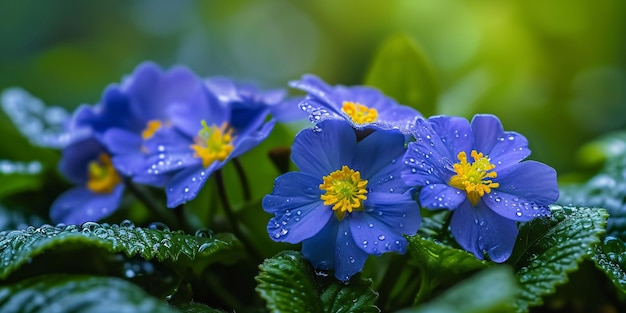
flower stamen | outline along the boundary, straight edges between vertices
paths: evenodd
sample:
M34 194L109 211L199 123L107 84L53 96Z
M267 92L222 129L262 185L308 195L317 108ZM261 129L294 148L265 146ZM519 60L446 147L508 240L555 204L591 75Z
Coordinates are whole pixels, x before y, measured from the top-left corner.
M367 200L367 192L366 188L368 181L362 180L359 171L355 171L344 165L341 169L333 172L328 175L323 177L323 183L319 185L319 189L326 192L319 197L325 202L323 204L328 206L333 205L332 209L335 213L336 217L341 221L345 216L346 212L350 213L354 210L363 210L362 201Z
M93 192L102 194L111 193L121 181L120 177L117 173L113 166L109 155L105 153L101 153L98 158L98 160L91 161L88 165L88 175L87 188Z
M233 139L232 130L225 121L219 129L216 125L208 126L205 120L201 121L203 128L198 133L198 135L195 139L195 144L189 146L195 151L194 157L202 159L203 166L207 167L216 161L224 161L230 154L234 148L232 144Z
M141 135L144 140L147 140L151 138L155 133L155 132L163 126L163 123L159 120L151 120L147 122L146 128L142 131Z
M378 113L376 109L368 107L359 103L347 101L343 101L342 111L351 118L354 123L359 124L363 124L375 122L378 116Z
M456 156L460 162L453 165L453 169L457 173L449 179L449 185L458 189L465 191L470 202L475 206L481 197L486 193L490 193L492 188L498 188L500 183L495 183L488 178L496 178L498 174L494 171L492 171L496 166L490 163L489 158L480 153L475 150L471 150L471 155L474 160L474 162L470 164L467 160L467 154L463 151Z

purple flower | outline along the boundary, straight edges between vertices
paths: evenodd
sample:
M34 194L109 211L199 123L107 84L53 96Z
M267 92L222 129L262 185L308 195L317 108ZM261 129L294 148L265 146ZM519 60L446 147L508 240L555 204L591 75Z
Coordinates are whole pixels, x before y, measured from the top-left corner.
M80 128L91 128L97 137L113 155L112 160L115 167L124 176L135 176L145 172L145 157L154 151L148 151L145 141L153 136L156 131L161 128L188 128L185 121L177 120L173 112L183 107L187 110L203 107L217 101L207 90L202 80L185 67L177 67L164 71L154 63L146 62L139 65L132 74L124 78L121 84L113 84L107 87L99 104L95 106L84 106L78 109L73 120L73 127ZM143 182L158 186L164 184L164 176L153 175L149 177L144 177Z
M318 132L307 128L298 134L292 147L292 159L301 171L285 173L276 179L273 192L263 198L264 210L274 215L268 225L268 232L272 240L293 243L302 242L303 255L310 260L315 268L326 270L334 269L336 278L345 281L361 270L369 254L379 255L385 252L405 252L407 243L402 234L414 235L421 221L418 204L411 198L412 190L399 177L404 165L399 160L404 154L405 136L398 131L388 130L376 130L358 142L354 128L343 121L329 120L320 123Z
M212 77L205 80L206 85L210 91L216 95L220 101L231 109L232 120L238 124L231 125L236 128L242 128L246 125L253 122L258 116L265 116L269 112L276 121L281 122L290 122L306 118L306 113L299 109L297 105L302 99L298 98L285 99L287 92L283 89L277 89L264 91L259 89L253 84L240 82L224 77Z
M263 95L248 94L243 98L242 93L227 81L209 81L207 92L214 96L201 105L176 106L169 110L169 117L175 127L166 127L156 130L143 144L146 155L144 173L135 176L135 181L149 183L151 177L163 177L168 207L174 207L193 199L213 172L220 169L232 159L248 151L263 141L271 132L275 123L275 119L267 120L270 110L258 102L276 98ZM252 104L244 101L257 101Z
M421 188L419 195L420 206L432 209L453 209L450 228L457 242L465 249L481 260L486 253L494 262L503 262L510 257L518 231L517 222L523 222L550 214L548 206L558 199L559 194L555 169L535 161L520 162L530 154L526 138L516 132L505 132L499 120L494 115L476 115L470 124L465 118L441 116L418 120L413 134L417 141L409 143L404 159L405 168L401 177L407 184Z
M346 120L356 129L372 128L385 129L397 129L405 134L409 134L416 120L421 114L410 107L397 104L394 100L384 95L378 90L372 87L360 86L348 87L339 85L332 87L313 75L304 75L301 80L290 82L290 86L307 92L305 99L299 104L300 108L308 113L311 121L315 123L328 119L337 119Z
M108 216L118 208L125 188L121 178L113 167L110 155L99 141L93 137L72 143L63 150L59 168L60 172L72 182L78 186L71 189L60 195L52 205L50 212L51 219L56 223L79 224L89 221L97 221Z

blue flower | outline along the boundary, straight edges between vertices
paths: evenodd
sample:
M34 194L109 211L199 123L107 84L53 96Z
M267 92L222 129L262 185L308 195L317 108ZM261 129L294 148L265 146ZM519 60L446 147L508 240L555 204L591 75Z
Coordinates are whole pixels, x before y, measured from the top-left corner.
M110 155L102 144L94 136L72 143L62 151L62 156L59 166L59 171L77 186L60 195L52 205L50 212L51 219L56 223L79 224L89 221L97 221L108 216L118 208L124 189L124 185L120 176L114 168L112 164Z
M132 177L144 174L147 155L153 151L148 151L145 141L153 136L158 129L165 128L189 128L185 121L176 120L174 112L183 106L187 110L207 106L212 102L218 101L207 91L203 81L188 69L180 66L164 71L156 64L149 62L144 62L137 67L132 74L127 77L119 84L113 84L107 87L99 104L94 106L83 106L77 110L72 125L76 128L90 128L96 136L112 154L112 160L115 167L122 175ZM157 175L143 176L142 182L157 186L163 185L165 177Z
M151 177L163 177L168 207L174 207L193 199L198 193L212 173L220 169L232 159L248 151L266 139L274 127L275 119L268 120L268 116L271 111L265 101L277 102L279 97L275 95L249 93L258 91L246 87L239 89L232 81L222 80L207 80L206 101L201 105L179 105L169 111L169 118L176 127L166 127L158 129L143 143L144 151L148 151L143 174L135 176L135 181L148 183Z
M268 111L277 122L290 122L307 118L306 114L298 108L297 104L302 100L300 97L296 98L285 99L286 93L285 89L260 90L253 84L249 83L239 82L229 78L223 77L212 77L205 80L206 85L211 92L217 96L219 100L231 109L232 120L237 122L233 127L238 128L242 128L251 123L254 123L254 119L260 116L266 116Z
M262 203L265 211L274 215L268 225L268 232L272 240L293 243L303 242L302 253L316 268L325 270L334 269L336 278L345 281L361 270L368 255L379 255L385 252L405 252L407 243L402 234L414 235L421 221L417 204L411 197L412 191L399 177L404 165L399 161L405 151L405 136L397 131L377 130L358 142L355 130L344 121L329 120L320 123L320 130L305 129L296 136L292 149L292 159L301 171L286 173L276 179L272 194L265 196Z
M465 249L481 260L486 253L494 262L503 262L510 257L518 232L517 222L523 222L550 214L548 206L556 201L559 195L555 169L535 161L520 162L530 154L526 138L516 132L505 132L499 120L494 115L476 115L470 124L466 119L458 117L440 116L419 120L413 133L417 141L409 143L407 152L403 159L406 166L402 174L403 180L410 185L420 187L419 198L422 208L453 210L450 228L457 242Z
M412 108L398 104L392 99L384 95L378 90L374 88L363 86L346 87L340 85L332 87L327 84L317 77L312 75L304 75L301 80L290 82L290 86L307 92L305 99L299 104L300 108L308 113L311 121L315 123L328 119L339 119L348 121L355 129L373 128L384 129L397 129L406 134L410 132L416 120L421 114Z

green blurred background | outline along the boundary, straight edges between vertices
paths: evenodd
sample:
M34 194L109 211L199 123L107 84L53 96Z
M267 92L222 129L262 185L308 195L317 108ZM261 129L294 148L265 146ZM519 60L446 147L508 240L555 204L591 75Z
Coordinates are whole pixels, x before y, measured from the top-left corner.
M529 138L534 159L551 164L563 175L577 169L577 152L582 144L600 135L626 127L626 1L620 0L544 0L512 1L476 0L471 1L441 0L370 1L366 0L277 1L200 1L188 0L166 1L0 1L0 89L12 86L22 87L46 103L71 108L83 103L97 103L106 84L117 82L143 60L152 60L166 67L183 63L202 76L221 75L256 81L263 87L285 87L287 82L305 73L314 73L333 84L362 84L379 45L394 34L404 33L413 39L430 65L437 88L434 103L436 113L460 115L470 118L474 113L493 113L500 117L506 129L518 131Z

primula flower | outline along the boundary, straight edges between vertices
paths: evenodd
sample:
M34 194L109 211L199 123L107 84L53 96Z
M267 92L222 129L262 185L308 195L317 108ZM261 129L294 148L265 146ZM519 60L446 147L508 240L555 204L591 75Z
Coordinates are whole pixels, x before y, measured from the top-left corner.
M329 120L319 124L320 130L305 129L296 136L292 149L292 160L299 168L300 172L290 172L276 178L272 194L265 196L262 203L265 211L275 215L268 223L268 232L272 240L293 243L302 242L302 254L310 260L315 268L326 270L334 269L336 278L345 281L361 270L369 254L379 255L385 252L405 252L407 243L402 234L414 235L421 221L418 206L411 196L412 191L399 177L403 165L400 160L404 153L405 136L397 131L377 130L358 142L355 130L344 121Z
M87 127L92 129L95 134L112 154L112 161L118 171L125 176L134 176L144 172L146 156L153 151L148 151L145 141L153 136L159 128L186 127L186 121L177 120L173 112L180 107L194 108L208 106L210 102L216 102L215 98L207 91L203 81L188 69L180 66L164 71L154 63L144 62L138 66L130 76L124 78L121 84L113 84L107 87L99 104L95 106L83 106L77 110L72 127L81 128ZM144 182L158 186L164 184L164 176L152 175L144 178Z
M232 127L239 128L243 128L246 124L251 123L257 116L266 116L268 111L277 122L290 122L305 119L306 115L297 105L302 99L301 97L286 99L286 92L284 89L260 90L252 83L239 82L229 78L223 77L212 77L205 80L206 85L211 92L217 96L219 100L231 109L232 120L238 123Z
M114 168L112 164L110 155L102 144L94 136L72 143L62 151L62 158L59 164L59 171L77 186L60 195L52 205L50 212L51 219L56 223L81 224L88 221L97 221L108 216L118 208L124 189L124 185L120 176Z
M328 119L339 119L348 121L355 129L373 128L384 129L397 129L406 134L410 132L416 120L421 114L410 107L397 104L394 100L386 96L376 89L371 87L361 86L348 87L339 85L332 87L314 75L304 75L301 80L290 82L290 86L307 92L305 99L299 104L300 108L308 113L311 121L315 123Z
M171 120L176 122L176 127L163 128L154 132L153 136L144 142L144 147L148 152L145 175L136 176L136 181L149 183L150 176L165 177L165 186L168 207L174 207L194 198L212 173L221 168L230 160L248 151L259 144L269 135L275 124L275 119L268 120L269 104L262 102L271 100L273 105L278 99L277 95L270 96L262 94L248 94L252 89L239 90L236 85L224 80L218 82L207 80L208 101L200 106L177 106L169 111Z
M457 242L465 249L481 260L486 253L494 262L503 262L510 257L518 233L517 222L523 222L550 214L548 206L557 200L559 194L555 169L535 161L523 161L530 153L526 138L516 132L505 132L499 120L494 115L476 115L470 124L466 119L458 117L440 116L419 120L413 133L417 141L409 143L407 152L404 157L405 169L402 174L403 180L409 185L421 187L419 198L421 206L431 209L448 209L453 211L450 223L450 228Z

